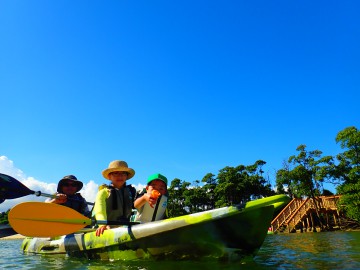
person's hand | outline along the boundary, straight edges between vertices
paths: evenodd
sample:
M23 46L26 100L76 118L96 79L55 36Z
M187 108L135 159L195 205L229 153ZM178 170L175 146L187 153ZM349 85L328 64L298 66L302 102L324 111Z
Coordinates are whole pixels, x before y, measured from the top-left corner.
M110 229L110 226L108 225L103 225L99 227L96 231L96 236L98 237L102 235L103 234L105 230Z
M67 200L67 196L64 194L60 194L62 193L58 194L57 193L56 197L51 200L50 203L62 204L66 202Z
M63 194L58 194L56 198L55 199L56 203L61 204L65 203L67 200L67 195Z
M156 204L158 197L156 197L152 196L152 193L148 194L150 193L145 194L146 197L145 198L148 202L150 206L150 207L154 208L154 207Z

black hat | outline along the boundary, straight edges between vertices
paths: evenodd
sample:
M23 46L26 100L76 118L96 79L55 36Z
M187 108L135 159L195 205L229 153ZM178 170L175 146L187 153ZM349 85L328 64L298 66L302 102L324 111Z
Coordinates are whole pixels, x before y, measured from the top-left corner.
M75 182L77 186L77 190L76 192L80 191L82 189L83 185L83 183L77 179L74 175L69 175L65 176L59 181L57 189L57 192L61 193L62 192L61 188L63 184L66 181L70 181L68 180Z

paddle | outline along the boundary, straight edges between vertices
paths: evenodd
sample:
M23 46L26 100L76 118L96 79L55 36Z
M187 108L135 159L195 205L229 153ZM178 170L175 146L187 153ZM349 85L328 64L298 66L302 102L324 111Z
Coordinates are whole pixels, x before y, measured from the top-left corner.
M73 233L89 225L93 225L93 221L74 210L70 208L56 204L37 202L24 202L17 205L11 209L8 215L9 222L12 228L18 233L25 236L38 237L54 237ZM96 223L105 225L132 225L139 224L138 222L120 221L98 221Z
M40 191L35 191L31 190L19 181L12 177L8 175L0 173L0 203L1 203L6 199L13 199L18 198L29 195L43 196L45 197L54 198L57 196L55 195L47 194ZM94 203L88 202L86 203L89 205L94 205ZM77 200L75 199L69 199L72 200Z

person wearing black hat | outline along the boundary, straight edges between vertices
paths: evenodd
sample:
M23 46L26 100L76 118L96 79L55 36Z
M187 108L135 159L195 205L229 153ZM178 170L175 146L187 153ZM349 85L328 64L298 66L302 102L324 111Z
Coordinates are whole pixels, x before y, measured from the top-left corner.
M50 203L54 203L66 206L73 209L86 216L90 216L90 212L88 208L86 200L82 197L80 193L77 193L83 188L83 183L77 179L73 174L65 176L59 181L57 189L56 197L46 201L46 202Z

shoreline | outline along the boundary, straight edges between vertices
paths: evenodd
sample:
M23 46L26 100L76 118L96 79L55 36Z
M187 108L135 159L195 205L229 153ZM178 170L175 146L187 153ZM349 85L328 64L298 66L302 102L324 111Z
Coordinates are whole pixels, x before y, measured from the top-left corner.
M2 240L14 240L23 239L26 237L20 234L14 234L16 235L12 235L0 238L0 242Z

